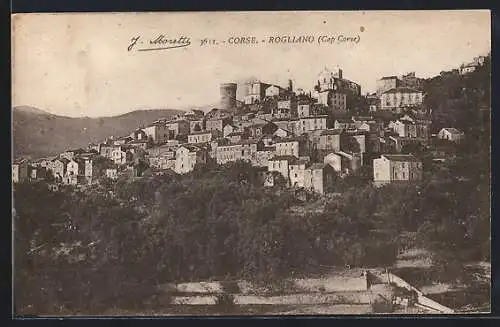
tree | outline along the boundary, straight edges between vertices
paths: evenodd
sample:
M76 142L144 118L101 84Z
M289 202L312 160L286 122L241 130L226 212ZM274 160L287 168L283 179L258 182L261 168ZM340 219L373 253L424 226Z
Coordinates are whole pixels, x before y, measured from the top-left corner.
M404 144L401 150L402 153L405 154L412 154L417 156L421 156L423 153L423 149L421 144L419 143L407 143L409 144Z
M178 134L175 136L175 140L179 141L181 143L186 143L187 141L187 135L182 134Z
M342 133L340 139L340 147L342 151L345 151L349 153L358 153L360 152L360 148L359 144L355 138L353 136Z

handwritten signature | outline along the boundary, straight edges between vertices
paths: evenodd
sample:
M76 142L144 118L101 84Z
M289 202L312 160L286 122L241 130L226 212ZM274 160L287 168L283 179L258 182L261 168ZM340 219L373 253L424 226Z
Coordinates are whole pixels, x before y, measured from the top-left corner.
M187 47L187 46L191 45L191 41L189 37L182 36L174 38L172 38L162 34L159 34L156 38L152 38L144 42L142 36L135 36L131 38L130 43L127 49L129 52L135 49L137 51L156 51Z

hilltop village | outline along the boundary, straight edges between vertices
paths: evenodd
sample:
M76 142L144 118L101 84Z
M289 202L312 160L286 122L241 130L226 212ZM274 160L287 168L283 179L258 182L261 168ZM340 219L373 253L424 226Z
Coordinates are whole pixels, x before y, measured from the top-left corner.
M52 189L58 189L59 185L82 186L100 182L103 178L116 180L121 176L139 178L147 174L161 175L170 173L187 174L198 165L211 163L222 164L242 160L261 170L262 184L271 187L281 176L288 186L307 189L322 194L329 192L326 186L331 176L346 176L362 172L377 185L420 180L422 176L422 162L416 157L404 150L416 146L427 148L434 138L459 143L465 135L453 125L431 133L431 108L425 108L422 80L413 73L401 76L386 76L377 80L377 92L361 96L361 86L345 77L341 68L330 70L325 68L318 77L310 92L295 88L291 80L285 87L254 80L246 84L246 95L241 100L236 97L238 85L234 83L220 84L220 106L207 111L191 110L169 119L158 120L147 126L139 126L128 135L117 135L95 144L89 144L87 149L70 149L54 157L32 160L18 160L12 164L12 178L14 183L44 179L49 181ZM476 57L473 62L462 66L453 72L460 75L468 74L484 62L484 57Z

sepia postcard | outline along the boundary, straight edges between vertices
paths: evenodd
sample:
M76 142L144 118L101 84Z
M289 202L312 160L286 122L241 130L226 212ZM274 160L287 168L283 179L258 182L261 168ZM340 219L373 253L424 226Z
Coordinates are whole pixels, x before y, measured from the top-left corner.
M22 14L12 15L12 62L13 314L17 317L98 316L345 315L469 314L490 312L491 267L490 224L490 140L491 20L489 10L429 11L342 11L93 13Z

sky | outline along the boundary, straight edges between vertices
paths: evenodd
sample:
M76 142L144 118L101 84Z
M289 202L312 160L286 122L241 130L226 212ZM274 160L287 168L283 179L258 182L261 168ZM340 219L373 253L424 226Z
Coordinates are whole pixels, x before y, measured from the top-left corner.
M491 47L490 12L485 10L473 11L313 12L149 13L22 14L12 17L13 106L28 105L56 114L74 117L85 116L92 117L117 115L139 109L182 108L217 105L220 98L219 84L229 82L240 82L250 78L285 86L288 79L292 79L296 88L311 90L320 72L325 68L333 69L338 66L343 70L344 77L361 85L363 94L374 91L379 77L415 72L418 77L430 77L470 61L476 56L487 54ZM131 39L137 35L145 43L161 34L169 38L188 37L192 43L187 47L158 51L137 51L138 45L131 51L126 51ZM273 44L259 42L269 37L286 36L314 36L313 44ZM340 36L359 37L359 43L317 44L320 36ZM250 45L231 45L226 42L230 36L255 36L259 43ZM218 40L219 45L201 46L200 41L205 38ZM241 84L237 94L243 94Z

